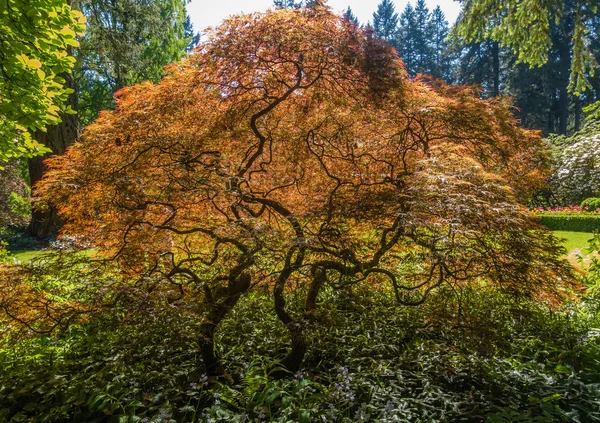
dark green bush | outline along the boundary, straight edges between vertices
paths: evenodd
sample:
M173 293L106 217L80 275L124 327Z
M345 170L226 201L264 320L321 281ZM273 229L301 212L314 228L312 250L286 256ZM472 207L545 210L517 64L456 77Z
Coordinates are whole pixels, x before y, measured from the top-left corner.
M571 214L549 213L541 213L537 215L538 221L541 224L552 230L556 230L580 232L592 232L600 230L600 215L592 214Z

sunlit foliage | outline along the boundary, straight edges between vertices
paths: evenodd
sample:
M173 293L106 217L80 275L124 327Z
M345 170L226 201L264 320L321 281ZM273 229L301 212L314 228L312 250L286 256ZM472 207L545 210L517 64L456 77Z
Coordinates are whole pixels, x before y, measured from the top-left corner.
M103 113L66 155L49 160L50 172L39 188L47 200L58 206L68 234L77 234L119 265L120 282L113 280L109 289L161 293L173 304L200 304L204 321L199 342L209 373L223 373L214 351L214 330L245 292L259 285L271 289L276 315L289 331L293 346L282 364L291 371L298 370L307 348L303 325L318 318L319 293L326 285L338 290L361 283L375 290L391 289L399 305L418 305L442 285L457 290L474 283L492 286L511 294L550 300L561 293L560 280L569 281L569 273L559 257L563 251L551 235L536 226L521 203L549 175L539 134L517 127L507 100L481 101L471 89L424 80L410 80L393 49L371 33L335 15L318 1L307 9L288 9L231 17L209 34L193 55L168 68L169 74L158 84L145 83L119 91L116 111ZM305 294L304 312L292 312L285 305L290 291Z
M60 123L60 110L71 111L64 104L69 93L68 89L63 88L65 81L61 74L70 71L76 60L69 55L69 48L79 46L75 36L81 35L84 28L85 18L80 12L72 10L66 0L8 0L0 3L0 106L0 164L12 157L29 157L47 152L46 148L32 139L28 130L43 130L44 126Z

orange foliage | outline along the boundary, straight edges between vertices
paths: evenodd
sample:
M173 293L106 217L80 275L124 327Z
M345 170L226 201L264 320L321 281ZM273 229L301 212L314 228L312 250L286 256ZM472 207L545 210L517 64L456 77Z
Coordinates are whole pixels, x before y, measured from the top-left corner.
M2 330L0 334L5 335L9 334L17 339L21 333L37 334L42 333L49 333L58 328L64 329L75 319L89 311L76 302L60 298L61 290L56 288L50 289L39 283L39 279L35 281L35 270L26 268L21 266L4 264L0 266L0 303Z
M516 293L555 292L557 277L570 278L559 257L562 250L551 236L534 225L518 201L543 183L548 171L539 134L518 127L507 100L479 100L471 88L449 86L440 81L410 80L395 52L369 32L343 20L319 4L302 10L280 10L232 17L216 28L191 56L168 68L168 74L160 84L143 83L118 92L116 111L103 113L66 155L47 160L50 170L38 189L46 199L55 203L66 222L64 233L81 235L108 256L116 258L125 274L153 273L168 283L198 291L213 311L208 320L214 327L244 291L257 284L273 283L276 312L301 350L301 334L285 307L285 290L291 284L308 286L306 312L313 312L320 287L326 283L338 288L365 280L391 286L402 304L420 304L442 282L458 286L474 281L486 281Z

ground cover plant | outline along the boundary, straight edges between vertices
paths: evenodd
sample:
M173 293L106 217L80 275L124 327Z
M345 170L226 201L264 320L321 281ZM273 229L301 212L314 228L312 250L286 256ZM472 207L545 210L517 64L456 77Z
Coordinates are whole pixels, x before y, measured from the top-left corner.
M286 354L281 348L288 336L275 315L268 292L256 292L241 299L234 315L225 319L217 334L219 350L235 381L218 385L197 362L199 322L165 303L153 303L151 312L127 316L114 315L51 337L41 337L0 352L0 416L7 421L153 421L157 422L218 421L285 421L478 422L484 421L595 422L600 418L598 395L600 346L598 339L597 300L591 298L556 311L529 301L519 301L486 291L464 291L462 316L456 313L455 296L441 292L424 308L398 308L391 292L365 295L360 290L339 295L329 290L323 296L324 324L307 327L310 341L304 370L281 380L269 377L274 361ZM304 304L291 300L290 308L301 309Z
M410 79L394 50L370 31L334 14L318 0L307 7L231 17L213 31L191 56L171 66L160 84L143 83L118 92L115 111L103 112L66 154L48 160L49 171L37 186L38 204L57 209L65 224L55 252L21 264L9 261L0 268L1 352L0 417L10 421L161 421L598 421L596 262L591 263L586 278L577 278L564 257L565 248L523 205L551 174L544 143L537 132L519 128L507 99L481 100L473 88L451 86L425 78Z

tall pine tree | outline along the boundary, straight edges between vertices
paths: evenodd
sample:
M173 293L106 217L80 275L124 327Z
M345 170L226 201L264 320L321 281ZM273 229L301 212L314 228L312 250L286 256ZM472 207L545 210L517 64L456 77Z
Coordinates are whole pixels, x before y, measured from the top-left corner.
M413 38L414 36L414 53L415 61L414 68L416 73L428 74L431 73L432 65L432 52L430 46L428 37L429 17L429 9L427 8L425 0L417 0L414 10L415 22Z
M308 7L312 5L319 0L297 0L299 1L293 0L274 0L273 3L275 7L280 8L288 8L299 9L303 7Z
M409 74L414 76L416 73L416 51L415 47L416 43L415 39L416 25L416 18L414 9L410 3L408 2L400 16L398 32L396 39L396 44L399 55L403 61Z
M376 11L373 14L373 21L372 26L376 34L393 45L395 41L396 37L397 28L399 20L398 14L396 13L394 5L391 0L382 0L379 4Z
M358 26L359 25L359 21L357 17L354 14L350 6L348 6L346 10L343 14L343 19L354 24Z
M188 15L184 24L184 36L186 40L189 40L185 50L188 53L199 44L200 40L200 33L194 32L194 28L189 15Z
M593 87L590 79L598 65L591 46L597 33L590 31L598 14L598 0L559 0L548 2L538 2L534 8L529 2L517 1L470 0L463 2L464 7L453 33L467 42L477 41L486 38L498 43L516 52L518 62L525 62L533 66L549 64L555 68L555 80L553 84L556 88L552 94L556 96L556 116L558 120L558 132L564 134L568 131L570 103L580 104L583 92ZM600 117L600 103L596 103L589 111Z
M451 82L452 69L452 63L446 39L449 33L449 27L445 16L439 5L431 12L427 30L427 40L429 41L430 55L430 67L429 71L435 78L441 78L448 82Z

